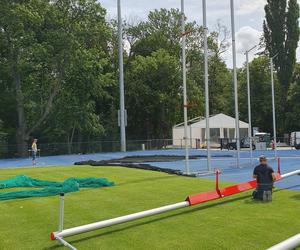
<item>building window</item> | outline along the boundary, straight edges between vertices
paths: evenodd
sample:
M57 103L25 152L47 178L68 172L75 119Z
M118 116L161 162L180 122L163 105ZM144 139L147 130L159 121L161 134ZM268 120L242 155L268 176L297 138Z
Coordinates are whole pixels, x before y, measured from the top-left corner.
M235 137L235 129L233 128L229 128L229 137L230 139L234 139Z
M223 138L228 138L228 130L229 129L225 128L223 130Z
M201 143L204 143L205 142L206 134L205 133L206 129L205 128L201 128Z
M220 129L218 128L212 128L211 127L210 132L211 141L217 143L219 142L220 134Z

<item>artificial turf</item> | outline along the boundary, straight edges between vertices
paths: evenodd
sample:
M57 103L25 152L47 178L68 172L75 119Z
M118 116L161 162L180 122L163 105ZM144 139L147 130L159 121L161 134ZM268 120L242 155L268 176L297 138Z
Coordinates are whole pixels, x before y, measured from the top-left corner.
M69 242L79 249L101 249L105 250L144 249L231 249L265 249L291 236L300 232L299 206L300 202L300 192L285 190L278 190L273 194L273 203L265 203L253 202L250 197L251 192L247 192L220 200L192 207L176 210L162 214L126 223L67 238ZM50 180L63 180L69 177L105 177L115 182L116 186L97 189L85 189L75 193L67 194L65 198L65 228L76 226L111 218L182 201L190 194L213 190L214 182L210 180L176 176L163 173L118 167L105 167L73 166L71 167L48 167L25 169L6 169L0 170L0 180L6 179L19 174L25 174L35 178ZM0 201L0 249L61 249L57 242L49 240L49 232L57 230L59 197L43 197L4 201ZM229 183L222 183L223 187Z

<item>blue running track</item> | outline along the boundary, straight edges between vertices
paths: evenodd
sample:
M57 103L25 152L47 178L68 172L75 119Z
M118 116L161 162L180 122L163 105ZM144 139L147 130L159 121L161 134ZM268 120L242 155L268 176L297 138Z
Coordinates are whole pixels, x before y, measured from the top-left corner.
M212 164L213 168L222 169L221 180L236 182L238 183L247 181L251 179L253 168L257 163L257 157L263 154L270 158L269 163L274 169L277 169L277 161L274 160L274 151L253 151L254 159L251 166L250 159L250 151L241 151L240 169L236 167L235 151L228 151L212 150ZM179 149L177 150L162 150L142 151L128 152L124 153L120 152L110 153L88 154L49 156L38 158L37 167L49 166L69 166L75 164L73 162L89 160L108 160L121 158L127 156L158 155L179 155L183 156L185 154L184 150ZM278 150L278 156L281 157L281 165L282 173L289 172L300 168L300 150ZM199 159L195 160L190 160L190 168L191 172L202 172L206 170L206 150L194 150L194 149L190 151L190 155L196 155L203 156ZM0 168L17 168L32 167L32 162L30 158L4 159L0 160ZM300 176L295 176L282 181L276 184L277 187L296 190L300 190ZM154 162L148 164L164 168L169 168L184 171L185 167L184 160L172 162ZM205 178L215 178L213 174L211 175L206 175Z

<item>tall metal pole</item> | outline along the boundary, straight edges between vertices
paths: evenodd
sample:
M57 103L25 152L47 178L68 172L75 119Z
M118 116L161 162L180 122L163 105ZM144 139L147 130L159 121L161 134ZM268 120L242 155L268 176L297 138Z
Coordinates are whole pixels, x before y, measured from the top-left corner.
M184 4L184 0L181 0L181 22L182 42L182 66L183 86L183 97L184 117L184 131L185 151L185 166L186 174L189 174L190 170L189 169L189 158L188 139L188 123L187 119L188 119L187 100L187 96L186 75L186 50L185 52L186 47L186 43L185 24L185 17Z
M206 123L206 136L207 156L207 167L208 171L211 171L211 156L210 137L210 132L209 115L210 117L209 108L209 93L208 72L208 46L207 42L208 30L207 25L206 4L206 0L202 0L203 19L204 37L204 65L205 95L205 103Z
M250 163L252 167L253 152L252 149L252 141L253 143L252 136L252 126L251 109L251 98L250 83L250 79L249 62L249 52L255 48L257 47L255 46L245 52L246 56L246 60L247 78L247 86L248 104L248 135L249 139L250 155Z
M237 79L236 60L236 52L235 33L235 28L234 9L234 0L230 0L231 16L231 24L232 42L232 46L233 66L233 74L234 90L235 110L235 123L236 137L237 151L236 164L238 168L240 165L240 140L239 121L239 117L238 98L238 92Z
M275 158L277 158L277 141L276 124L275 101L275 94L274 85L273 68L273 58L275 57L271 57L270 60L271 79L272 97L272 104L273 122L273 136L274 146L275 154Z
M124 86L124 82L123 61L123 49L122 28L121 7L121 0L117 0L118 23L118 50L119 70L119 80L120 100L120 115L119 119L120 123L120 135L121 151L125 152L126 150L126 141L125 120L125 107Z

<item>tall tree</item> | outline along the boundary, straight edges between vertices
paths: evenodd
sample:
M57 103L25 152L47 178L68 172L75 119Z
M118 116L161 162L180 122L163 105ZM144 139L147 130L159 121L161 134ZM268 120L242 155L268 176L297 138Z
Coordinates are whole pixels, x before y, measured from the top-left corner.
M251 85L251 100L252 122L253 127L259 127L260 131L272 133L272 104L271 89L269 67L269 60L267 56L261 56L254 59L249 65L251 78L250 77ZM240 119L244 121L248 121L248 98L247 87L246 66L238 74L240 84L239 85L239 109L241 114ZM275 78L275 88L276 98L279 98L280 92L280 87L276 76ZM279 110L280 104L278 101L276 104L276 109Z
M285 121L285 117L287 105L287 96L289 87L292 79L296 58L296 51L299 39L299 6L296 0L289 0L287 5L287 0L268 0L265 9L265 18L263 26L264 30L264 36L267 50L270 56L274 57L274 64L276 68L281 90L281 113L283 116L280 121ZM283 131L286 124L281 124L280 130Z
M164 129L171 131L171 126L182 121L182 83L180 79L168 76L173 69L163 63L173 62L175 60L179 63L181 59L181 31L180 26L181 14L178 9L161 9L150 12L146 21L131 25L126 24L125 32L127 40L130 45L129 55L127 59L126 75L130 77L127 80L127 92L128 96L127 101L128 107L135 106L135 116L139 110L141 118L145 116L144 110L152 110L147 117L158 116L158 110L165 109L162 114L175 114L168 116L169 121ZM203 66L204 62L203 49L203 28L194 22L186 22L187 40L186 54L187 68L187 88L189 108L189 117L193 118L204 114L204 81ZM211 76L210 78L211 108L212 113L223 112L230 113L231 91L230 84L231 78L230 73L220 55L227 50L227 32L225 28L219 24L217 32L211 32L209 36L208 43L210 54L209 72ZM150 89L155 86L152 90L151 95L155 96L155 93L165 90L164 83L156 77L164 69L165 76L161 75L162 79L168 79L168 85L173 86L174 90L166 90L166 96L172 99L172 102L165 101L163 105L158 101L155 101L150 97L151 102L145 102L141 105L134 104L133 99L137 90L135 82L142 84L141 80L149 85ZM157 120L151 120L151 118L147 128L140 125L142 123L131 124L129 120L129 134L133 135L138 131L142 131L137 135L143 138L154 138L170 136L170 133L163 132L153 127L163 128L160 124L156 124ZM150 61L153 65L154 60L160 65L158 70L154 67L150 67ZM141 91L142 97L148 93L145 86L145 91ZM177 78L180 73L181 68L177 66ZM171 55L172 61L167 58L165 54ZM128 109L128 115L131 119L130 109ZM142 62L146 66L141 70ZM164 124L165 120L161 119ZM147 137L145 131L147 131Z
M295 69L293 80L289 90L288 101L288 106L287 117L288 123L287 128L289 132L296 131L300 131L300 122L299 124L300 118L300 101L299 103L300 97L300 64L296 64Z
M49 1L40 0L12 1L5 0L0 2L0 64L5 73L1 76L6 92L12 94L15 102L16 124L16 136L19 154L24 155L27 150L28 139L46 123L49 116L54 109L56 100L63 94L67 87L72 86L72 81L80 81L82 89L74 93L82 94L85 88L90 88L89 83L97 83L100 89L102 84L107 84L107 77L103 76L106 70L110 32L105 17L106 12L96 0L73 0L65 1L61 0ZM82 76L83 72L88 72L89 76Z
M181 92L181 83L180 66L179 61L165 50L161 49L146 57L141 56L137 56L131 65L132 69L127 76L128 88L127 92L128 114L129 118L128 121L128 130L131 136L135 139L152 139L169 138L170 134L170 128L174 125L173 122L176 121L176 116L180 115L181 107L181 97L179 93Z

